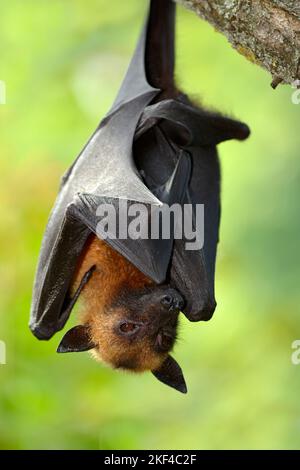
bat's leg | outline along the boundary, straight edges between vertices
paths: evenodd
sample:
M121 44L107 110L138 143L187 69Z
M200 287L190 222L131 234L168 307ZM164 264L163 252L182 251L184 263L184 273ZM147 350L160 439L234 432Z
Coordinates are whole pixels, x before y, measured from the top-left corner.
M145 58L146 73L148 82L154 87L161 89L164 95L172 96L176 93L174 81L174 45L175 23L175 3L171 0L151 0L150 12L148 25Z
M145 109L138 124L137 137L143 136L149 129L158 125L165 134L168 139L174 142L181 147L196 146L213 146L230 139L244 140L249 136L250 132L249 127L244 123L227 117L217 113L213 113L189 103L174 99L166 99L158 103L150 105Z

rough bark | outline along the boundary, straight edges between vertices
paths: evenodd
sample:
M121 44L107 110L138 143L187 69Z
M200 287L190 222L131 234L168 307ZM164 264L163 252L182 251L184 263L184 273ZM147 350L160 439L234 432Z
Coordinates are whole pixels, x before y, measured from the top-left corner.
M300 80L300 0L175 0L180 4L194 11L205 20L212 24L215 28L226 36L235 49L249 60L263 67L270 72L273 78L273 87L281 82L293 84L296 80Z

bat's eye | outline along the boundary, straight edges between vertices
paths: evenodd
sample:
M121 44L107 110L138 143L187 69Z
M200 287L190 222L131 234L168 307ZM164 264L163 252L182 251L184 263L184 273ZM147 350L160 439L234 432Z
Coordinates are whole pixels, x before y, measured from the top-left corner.
M132 322L127 322L123 321L125 322L121 322L119 326L119 330L122 334L129 335L130 335L136 332L140 327L140 325Z

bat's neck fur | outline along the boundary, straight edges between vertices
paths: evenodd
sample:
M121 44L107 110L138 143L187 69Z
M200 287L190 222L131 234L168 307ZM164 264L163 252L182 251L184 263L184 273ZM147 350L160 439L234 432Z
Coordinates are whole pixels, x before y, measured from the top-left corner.
M81 295L92 310L105 305L112 300L121 288L142 288L152 283L148 278L117 252L115 251L105 242L93 235L89 237L79 261L73 284L72 289L76 290L84 274L93 264L96 268L89 282L84 288ZM94 295L97 291L97 296Z
M81 256L72 286L72 294L76 291L83 276L92 266L96 267L91 278L81 293L81 323L88 326L93 343L98 346L92 351L95 357L114 367L130 369L137 372L157 369L165 357L165 354L158 354L153 351L147 341L135 343L127 347L112 334L113 323L122 318L123 313L121 308L112 307L114 300L123 292L133 292L141 290L154 283L106 243L91 235Z

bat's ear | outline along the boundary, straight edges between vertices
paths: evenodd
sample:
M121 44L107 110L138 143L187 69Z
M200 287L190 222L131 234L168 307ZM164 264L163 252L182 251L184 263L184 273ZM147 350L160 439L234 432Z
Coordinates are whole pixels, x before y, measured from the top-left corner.
M90 333L88 327L84 325L78 325L69 330L64 336L61 341L57 349L58 354L59 353L78 352L87 351L94 348L95 346L90 337Z
M169 355L158 369L152 371L153 375L160 381L165 384L183 393L187 393L187 388L183 374L181 369L178 363Z

